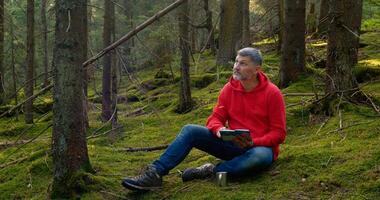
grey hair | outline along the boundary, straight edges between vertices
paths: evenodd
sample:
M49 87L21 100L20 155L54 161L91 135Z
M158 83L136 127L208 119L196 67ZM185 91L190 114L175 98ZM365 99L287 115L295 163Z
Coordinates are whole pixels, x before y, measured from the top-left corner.
M260 51L258 49L250 47L246 47L246 48L241 49L236 53L240 56L247 57L249 57L254 64L259 65L261 66L263 61L262 55Z

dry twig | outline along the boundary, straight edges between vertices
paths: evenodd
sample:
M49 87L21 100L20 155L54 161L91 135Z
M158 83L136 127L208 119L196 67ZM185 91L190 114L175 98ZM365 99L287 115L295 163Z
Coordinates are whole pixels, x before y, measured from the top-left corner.
M147 147L140 147L136 148L130 147L119 149L117 149L117 151L126 152L131 152L148 151L153 151L166 149L169 146L167 145L159 145L161 146Z

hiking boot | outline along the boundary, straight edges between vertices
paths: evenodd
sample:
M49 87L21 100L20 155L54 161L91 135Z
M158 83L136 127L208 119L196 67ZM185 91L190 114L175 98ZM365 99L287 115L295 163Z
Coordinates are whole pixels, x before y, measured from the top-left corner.
M159 175L156 170L152 165L148 165L140 174L140 175L133 177L128 177L123 180L122 183L123 186L131 190L153 190L160 189L162 186L162 176Z
M191 168L185 169L182 173L182 178L183 182L190 181L196 179L205 179L210 178L212 177L214 173L213 174L214 165L210 163L208 163L196 168Z

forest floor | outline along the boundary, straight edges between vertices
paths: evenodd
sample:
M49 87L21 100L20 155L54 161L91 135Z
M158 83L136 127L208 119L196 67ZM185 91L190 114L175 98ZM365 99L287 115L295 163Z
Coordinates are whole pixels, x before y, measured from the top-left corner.
M219 92L231 74L231 69L220 69L219 76L213 67L216 59L206 52L201 55L197 54L191 68L192 94L195 101L195 107L191 112L177 115L174 111L177 105L178 93L178 73L173 83L168 68L162 68L170 77L162 78L153 77L158 69L147 69L133 73L134 81L128 80L127 76L123 77L119 96L128 96L129 102L120 102L118 106L119 122L122 127L116 134L108 134L109 124L104 125L100 120L100 107L99 98L93 88L90 89L88 147L91 164L97 173L88 175L94 183L86 186L81 199L97 199L380 199L380 118L370 107L355 105L343 101L340 105L341 114L327 118L311 115L307 107L315 97L306 95L296 96L288 95L292 93L323 93L323 68L316 68L313 63L325 56L326 41L320 40L308 40L307 48L308 74L283 91L287 107L287 137L285 143L281 145L281 152L279 158L270 169L258 174L229 181L228 187L218 187L212 180L194 181L182 183L177 171L209 162L219 162L216 158L194 149L187 158L164 178L164 186L162 190L144 193L134 193L123 188L120 184L123 177L136 175L144 166L158 157L163 151L137 152L125 152L127 147L149 147L169 144L175 138L181 127L187 124L197 124L204 125L215 104ZM35 125L25 125L22 115L18 121L14 118L0 118L0 199L42 199L47 198L52 179L53 168L50 153L52 112L45 114L37 114ZM364 91L380 100L380 76L380 15L376 14L363 21L363 32L360 42L368 45L360 49L359 60L355 73ZM273 49L275 44L270 39L255 45L263 51L265 63L263 69L276 84L278 71L279 57ZM51 94L46 94L35 101L40 103L51 102ZM175 72L179 71L178 63L172 63ZM18 144L11 145L17 140L22 141ZM96 91L101 91L99 84ZM97 78L96 83L102 82ZM36 139L27 143L31 139Z

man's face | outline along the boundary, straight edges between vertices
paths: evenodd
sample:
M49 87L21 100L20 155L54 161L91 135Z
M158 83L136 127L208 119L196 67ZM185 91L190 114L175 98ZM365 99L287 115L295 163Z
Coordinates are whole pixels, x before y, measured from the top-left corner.
M244 80L255 79L257 74L257 70L259 66L254 64L250 58L249 57L245 57L238 55L235 60L235 62L233 68L233 78L236 80L240 80L240 81Z

